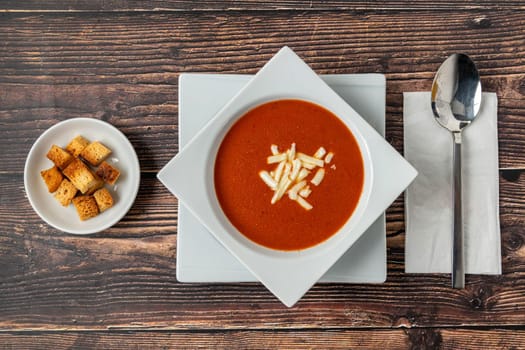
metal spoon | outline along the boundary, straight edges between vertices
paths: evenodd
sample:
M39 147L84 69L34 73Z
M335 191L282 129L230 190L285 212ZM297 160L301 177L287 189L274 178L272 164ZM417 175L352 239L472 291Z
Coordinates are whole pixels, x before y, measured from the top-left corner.
M474 63L466 54L453 54L442 63L433 81L431 97L431 105L437 122L452 133L454 142L453 155L453 174L454 178L453 187L453 210L454 214L453 229L452 274L452 288L464 288L465 281L464 266L463 241L462 200L461 157L462 130L472 122L476 117L480 108L481 100L481 86L479 73Z

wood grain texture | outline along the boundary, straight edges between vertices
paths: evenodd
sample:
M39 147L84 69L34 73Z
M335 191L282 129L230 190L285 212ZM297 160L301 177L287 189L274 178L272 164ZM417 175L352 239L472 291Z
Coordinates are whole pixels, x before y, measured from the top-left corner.
M20 178L4 175L0 178L4 185L0 213L5 218L0 225L0 323L0 329L60 329L99 330L132 327L139 329L266 329L270 323L273 329L316 328L348 328L450 326L517 326L522 324L525 309L525 177L518 177L515 181L501 180L501 204L503 276L467 276L467 289L455 290L449 288L449 275L408 275L404 273L403 202L397 200L387 213L388 241L388 278L386 283L378 285L317 284L293 309L287 309L260 284L179 284L175 278L176 238L176 201L151 174L142 180L137 202L121 223L103 233L87 237L63 234L43 224L33 212L24 196Z
M177 213L177 199L151 174L146 174L142 176L136 200L125 218L116 225L100 234L104 237L120 238L131 237L143 237L163 235L170 235L176 233ZM0 198L0 215L3 219L0 225L0 235L13 233L37 239L41 235L42 242L52 237L78 237L63 233L44 223L32 209L26 197L24 188L23 177L0 175L2 186L2 194ZM9 259L10 247L0 244L0 259L5 258ZM90 237L99 237L95 234L84 237L88 242ZM39 263L46 264L45 258ZM0 276L4 273L0 270Z
M364 330L331 330L317 331L305 330L283 331L217 331L208 333L194 332L138 332L134 331L120 332L66 332L0 333L0 341L5 349L16 349L39 350L44 348L57 350L68 349L160 349L172 348L183 349L288 349L357 349L441 349L445 350L468 349L520 349L525 342L525 330L487 329L478 330L464 329L450 329L422 328L424 329Z
M524 345L525 283L525 98L525 5L520 1L361 1L167 1L80 1L6 1L0 4L0 222L0 347L9 349L128 348L302 348L519 349ZM289 45L318 73L384 73L387 78L387 141L403 151L402 92L429 90L436 69L449 54L462 51L473 57L480 69L484 91L498 92L499 104L500 200L503 274L499 276L468 275L466 290L450 289L450 275L434 274L412 275L404 274L404 201L400 196L387 211L388 277L385 284L317 284L294 308L288 309L260 284L187 284L176 282L177 201L155 178L156 172L178 152L178 76L183 72L256 73L282 45ZM59 121L74 117L90 117L108 121L124 132L137 151L143 173L138 197L127 216L114 227L93 236L75 236L60 232L43 223L30 206L23 189L23 166L30 146L42 132Z
M422 0L411 0L383 1L379 0L363 1L333 0L328 1L274 0L270 1L250 0L234 1L230 0L226 1L208 0L199 1L181 0L154 0L150 1L138 0L101 0L87 1L77 0L69 1L51 0L43 1L31 0L27 1L5 0L0 6L0 10L7 11L33 11L52 12L93 11L97 12L126 11L132 12L149 11L232 11L247 10L251 11L286 10L316 11L323 10L368 11L396 11L419 10L423 9L430 10L483 10L490 11L506 9L523 10L525 6L522 1L502 1L496 2L488 0L475 1L471 0L454 1L442 0L429 2Z
M402 91L429 90L436 69L449 53L462 51L470 54L479 66L484 90L498 92L499 101L500 163L502 168L525 168L525 128L523 123L525 102L525 51L522 46L525 30L525 13L509 11L488 14L474 11L467 13L449 13L447 29L439 24L443 15L433 12L356 15L343 12L323 13L235 13L231 15L194 13L166 14L111 14L101 17L95 14L76 14L61 16L0 15L0 92L0 124L3 136L0 141L0 149L11 149L0 154L3 173L20 173L31 143L47 128L63 119L83 116L105 119L121 128L138 150L143 171L156 172L178 151L176 121L177 111L178 75L184 72L255 73L282 45L289 45L319 73L384 73L387 78L387 138L398 150L402 151Z

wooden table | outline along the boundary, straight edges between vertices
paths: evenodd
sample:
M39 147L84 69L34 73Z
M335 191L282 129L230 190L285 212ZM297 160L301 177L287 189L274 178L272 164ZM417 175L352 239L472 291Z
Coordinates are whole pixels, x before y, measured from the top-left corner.
M0 6L0 219L0 348L21 349L110 348L114 349L177 348L399 348L492 349L525 348L525 137L525 5L519 1L362 1L268 1L258 4L252 1L116 1L23 1L6 0ZM385 73L387 78L387 141L402 152L402 92L429 90L436 69L449 54L462 51L472 56L480 68L484 90L497 92L499 99L500 200L503 272L501 276L468 275L465 290L451 290L449 274L408 275L404 273L404 216L402 196L387 210L388 276L386 283L377 285L353 284L315 285L295 307L288 309L260 284L187 284L176 282L177 200L156 180L156 172L177 153L178 75L183 72L254 73L283 45L289 45L319 73ZM62 233L45 224L33 211L25 195L23 184L24 161L32 144L43 131L60 121L78 116L106 120L123 131L137 150L143 172L138 198L126 217L112 229L87 237Z

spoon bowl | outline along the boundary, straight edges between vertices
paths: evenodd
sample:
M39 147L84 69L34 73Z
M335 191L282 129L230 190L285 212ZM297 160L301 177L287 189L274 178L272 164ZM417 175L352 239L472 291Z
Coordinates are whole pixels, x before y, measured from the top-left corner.
M461 157L462 130L470 124L477 116L480 108L482 93L479 73L473 61L466 54L453 54L442 63L433 81L431 93L431 105L436 121L442 126L451 132L454 141L453 154L453 207L454 217L452 230L453 234L452 269L452 287L457 288L464 288L465 281L464 274L463 231Z
M471 122L475 119L479 111L481 103L481 85L479 73L473 61L466 54L453 54L446 59L440 67L434 79L432 87L431 102L435 118L445 128L452 132L459 132Z

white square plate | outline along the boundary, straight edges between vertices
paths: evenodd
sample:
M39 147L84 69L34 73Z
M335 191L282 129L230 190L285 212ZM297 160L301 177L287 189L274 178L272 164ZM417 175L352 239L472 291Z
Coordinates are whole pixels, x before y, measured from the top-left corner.
M181 282L252 282L257 280L232 254L228 252L184 205L179 202L177 237L177 252L176 269L177 279ZM186 73L179 76L179 146L181 150L213 117L253 76L246 75L202 74ZM383 283L386 278L386 243L385 218L383 214L369 227L363 235L327 272L319 282L364 283ZM380 74L349 74L347 75L325 75L321 78L375 128L380 134L384 136L385 122L385 76Z
M240 261L275 295L287 306L295 304L306 292L348 249L381 214L415 177L416 171L365 121L338 95L315 74L291 49L284 47L259 71L233 99L229 101L205 127L159 172L159 178L188 208L219 241ZM319 245L305 250L289 252L280 252L265 248L250 241L235 229L222 213L215 194L213 180L213 170L217 149L224 134L239 115L261 103L279 98L297 98L311 101L325 107L339 117L353 133L363 153L365 176L362 199L349 220L338 233ZM375 180L385 176L389 181L381 182ZM384 171L379 171L380 166L385 166Z

